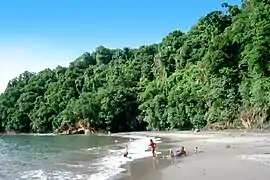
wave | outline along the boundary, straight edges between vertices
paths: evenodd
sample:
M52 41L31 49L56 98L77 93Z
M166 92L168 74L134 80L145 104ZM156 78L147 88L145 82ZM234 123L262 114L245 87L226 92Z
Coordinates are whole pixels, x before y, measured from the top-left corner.
M117 143L113 146L94 147L87 149L83 149L83 151L99 154L99 158L95 159L94 162L80 164L66 163L56 163L56 165L65 166L68 168L78 168L78 170L72 171L68 169L64 170L65 168L57 171L53 170L39 169L34 170L24 171L24 173L19 175L21 177L18 179L35 180L33 179L45 180L49 179L64 180L107 180L112 178L118 175L123 172L127 170L121 167L121 166L125 164L141 158L151 157L152 153L148 146L151 138L157 144L162 142L161 138L142 136L131 136L124 136L131 140L124 143ZM123 157L123 153L125 152L125 145L128 145L129 153L130 158ZM158 145L156 154L161 154L161 152L158 152ZM83 168L84 173L81 173Z
M89 175L87 174L75 174L71 172L62 171L46 172L42 170L30 170L32 171L27 171L23 173L20 177L20 179L31 180L46 180L50 179L61 180L85 180L89 179Z
M91 177L87 180L106 180L115 176L126 170L120 166L122 165L135 160L152 156L152 152L149 149L149 142L151 138L157 144L162 142L161 138L151 137L135 136L129 135L125 135L124 137L130 138L135 140L124 143L128 145L129 153L130 158L123 157L123 154L125 150L124 148L124 144L123 143L123 148L119 150L109 150L109 155L97 160L99 161L94 164L92 164L98 166L98 172L89 176ZM162 153L157 151L156 154L160 154Z

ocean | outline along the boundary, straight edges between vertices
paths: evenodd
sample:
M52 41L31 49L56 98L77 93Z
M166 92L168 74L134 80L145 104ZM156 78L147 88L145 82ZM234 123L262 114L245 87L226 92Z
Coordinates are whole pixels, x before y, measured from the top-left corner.
M140 136L130 136L126 135L125 137L109 136L65 136L43 135L0 135L0 157L1 161L0 166L0 179L3 180L106 180L115 179L120 173L126 171L121 166L128 162L138 159L152 156L151 152L148 149L149 140L151 138L157 143L162 142L160 138ZM130 159L123 157L125 145L128 145Z

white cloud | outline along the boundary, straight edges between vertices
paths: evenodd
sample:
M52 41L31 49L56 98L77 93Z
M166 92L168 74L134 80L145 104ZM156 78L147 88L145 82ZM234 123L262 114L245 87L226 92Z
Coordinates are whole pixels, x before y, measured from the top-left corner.
M54 68L58 65L64 66L68 66L70 62L80 55L81 52L77 52L66 49L62 49L51 46L44 44L36 44L29 46L24 45L26 44L0 44L0 93L2 93L5 89L9 80L14 78L23 72L27 70L31 72L37 72L46 68Z

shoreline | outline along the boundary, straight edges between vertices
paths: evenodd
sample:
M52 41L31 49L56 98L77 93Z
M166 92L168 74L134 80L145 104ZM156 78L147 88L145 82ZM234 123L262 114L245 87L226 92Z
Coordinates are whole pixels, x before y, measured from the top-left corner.
M203 131L199 132L185 131L141 131L137 132L128 132L105 134L106 133L89 134L82 134L70 135L73 136L106 136L125 139L126 143L130 138L134 139L148 137L146 138L154 137L157 139L161 138L161 143L157 145L157 151L161 152L156 159L149 157L139 158L121 165L120 168L123 168L127 170L111 178L121 180L150 180L154 179L161 180L176 180L180 178L184 175L184 179L192 179L197 178L211 180L217 178L221 174L226 172L231 174L236 173L238 177L242 176L242 179L249 180L249 175L244 176L244 169L247 169L251 172L264 175L263 180L265 176L270 177L270 171L265 171L269 168L264 159L269 159L269 166L270 164L270 133L266 132L224 131ZM183 158L179 158L174 162L168 159L162 158L164 155L168 155L168 149L172 148L175 149L180 147L184 146L188 154L189 155ZM43 136L57 136L62 134L44 133L45 134L33 133L29 134L25 133L21 133L19 134L6 134L10 135ZM192 153L197 145L202 153L196 154ZM216 168L218 164L221 164L220 170ZM230 179L234 179L233 175ZM244 163L243 167L240 166ZM226 168L224 172L224 167Z
M129 168L125 174L125 176L117 179L124 180L150 180L154 179L161 180L176 180L182 177L187 180L192 179L199 178L203 180L211 180L223 178L253 180L256 176L256 174L260 174L262 180L269 179L270 175L269 167L270 163L270 133L266 132L246 132L240 131L212 132L196 132L196 133L188 131L182 132L149 132L146 131L142 132L120 133L111 134L111 136L118 136L122 137L135 136L144 136L162 138L162 146L166 146L174 148L182 146L186 148L188 155L183 158L179 158L177 163L172 165L170 160L161 158L164 154L159 155L158 161L160 165L158 169L154 169L150 162L153 164L157 161L150 157L136 160L128 164ZM193 150L198 145L200 153L194 155Z
M143 136L141 135L149 136L170 137L168 138L183 137L199 137L199 135L204 136L202 137L208 136L225 135L229 133L229 134L233 134L235 135L240 133L242 135L261 135L270 133L270 129L266 129L260 130L259 129L246 131L245 129L228 129L226 130L221 130L217 131L211 130L203 130L196 132L190 130L184 131L136 131L126 132L110 133L110 134L102 132L92 133L94 134L73 134L53 133L55 132L47 133L24 133L12 131L2 132L0 132L0 135L20 135L41 136L89 136L93 135L100 136L121 136L119 137L130 135L134 135Z
M157 151L161 153L157 155L157 158L153 159L153 157L151 156L135 159L134 160L121 165L120 168L122 168L126 170L117 175L113 177L112 178L112 179L121 180L136 180L142 178L145 174L154 173L158 170L158 171L163 169L168 166L172 163L166 159L161 157L166 153L167 155L167 151L170 146L171 148L170 144L168 147L168 144L171 140L168 138L161 138L162 142L157 144L158 148ZM156 136L152 138L155 138L160 139L160 137ZM123 137L119 135L112 137ZM139 136L136 135L136 138L139 138ZM128 136L124 136L125 139ZM140 137L144 137L145 136L140 136ZM132 153L130 156L132 157ZM135 136L130 135L133 137Z
M24 133L12 132L9 132L5 133L0 133L0 135L18 135L33 136L89 136L93 135L100 136L107 136L107 134L105 133L88 134L69 134L53 133Z

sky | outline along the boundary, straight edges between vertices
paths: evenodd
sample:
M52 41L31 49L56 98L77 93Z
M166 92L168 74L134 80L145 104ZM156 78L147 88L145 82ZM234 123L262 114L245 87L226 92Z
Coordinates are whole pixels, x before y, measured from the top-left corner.
M74 60L84 52L92 52L98 45L103 45L110 48L135 47L145 44L150 44L160 42L162 38L172 31L178 29L185 32L196 23L199 18L208 13L214 10L221 10L221 4L225 1L219 0L208 0L204 1L200 0L195 1L189 0L92 0L2 0L0 8L0 93L4 91L9 80L17 76L21 73L27 70L33 72L37 72L46 68L54 68L58 65L64 66L68 66L70 62ZM241 0L227 0L226 2L230 4L240 4Z

